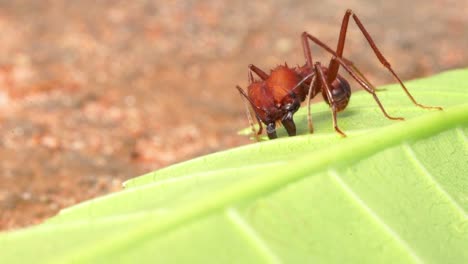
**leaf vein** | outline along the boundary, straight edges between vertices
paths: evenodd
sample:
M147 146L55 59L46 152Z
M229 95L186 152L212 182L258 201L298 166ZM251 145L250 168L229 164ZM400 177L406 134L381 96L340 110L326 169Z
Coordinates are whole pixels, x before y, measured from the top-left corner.
M424 262L409 245L406 241L402 239L398 233L392 228L373 210L351 189L349 185L346 184L336 170L330 169L328 173L332 180L335 180L344 191L362 208L370 215L373 220L377 223L392 237L404 248L416 263L424 263Z
M283 263L278 256L274 254L270 247L266 243L244 219L238 212L235 208L229 207L225 212L228 218L246 235L263 254L267 258L269 263Z
M456 131L463 141L464 141L464 142L466 146L468 139L467 141L467 137L463 130L459 127L455 129L457 130Z
M432 175L416 156L416 154L412 148L408 144L404 144L403 147L409 158L411 158L415 165L419 168L423 175L424 176L432 182L434 183L434 185L439 192L447 199L450 204L454 206L456 210L460 212L466 219L467 215L466 212L463 208L445 189Z

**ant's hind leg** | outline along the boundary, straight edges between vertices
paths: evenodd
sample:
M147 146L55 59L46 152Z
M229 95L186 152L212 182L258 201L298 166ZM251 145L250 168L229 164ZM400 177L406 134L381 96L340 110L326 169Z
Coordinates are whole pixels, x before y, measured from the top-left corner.
M398 76L394 71L390 64L383 55L377 47L374 41L358 17L349 9L346 14L347 14L349 20L349 15L352 15L352 17L369 44L380 62L393 76L397 80L401 87L410 99L416 106L427 109L434 109L443 110L443 107L433 106L429 106L423 105L417 102L411 94L407 88Z
M373 86L369 84L362 80L354 70L354 69L349 66L348 65L343 59L338 57L335 57L331 59L337 61L341 64L341 65L362 88L366 91L371 94L381 110L385 117L392 120L404 120L404 118L402 117L394 117L389 115L386 111L376 94L374 89L372 88Z

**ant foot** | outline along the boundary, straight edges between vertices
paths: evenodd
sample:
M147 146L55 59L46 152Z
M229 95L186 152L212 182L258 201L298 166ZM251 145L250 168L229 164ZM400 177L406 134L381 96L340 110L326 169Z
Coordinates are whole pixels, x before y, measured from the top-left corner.
M428 109L435 109L441 111L443 111L443 108L438 106L427 106L423 108Z
M440 111L444 110L443 109L442 107L436 106L427 106L417 103L416 105L419 107L426 109L436 109Z
M314 129L312 125L310 123L309 128L309 133L312 134L314 133Z
M334 127L335 131L339 134L340 134L341 137L346 137L346 134L337 127Z
M387 91L387 88L375 88L374 91L376 92L380 92Z

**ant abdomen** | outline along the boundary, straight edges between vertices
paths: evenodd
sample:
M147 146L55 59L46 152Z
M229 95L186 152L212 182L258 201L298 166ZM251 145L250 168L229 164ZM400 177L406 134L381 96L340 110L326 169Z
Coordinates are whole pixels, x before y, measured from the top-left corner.
M351 96L351 89L349 84L343 77L339 76L337 76L337 77L331 84L331 95L333 99L335 108L336 107L337 112L344 110L347 106ZM330 105L330 103L326 94L324 94L325 90L323 88L322 91L322 95L325 101Z

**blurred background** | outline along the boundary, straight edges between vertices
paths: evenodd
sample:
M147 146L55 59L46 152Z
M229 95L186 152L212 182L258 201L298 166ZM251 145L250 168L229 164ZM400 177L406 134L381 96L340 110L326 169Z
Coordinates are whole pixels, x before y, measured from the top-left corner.
M236 84L247 87L247 64L252 63L266 70L286 61L291 65L304 64L299 36L304 29L335 48L342 17L346 9L351 7L360 18L380 48L403 80L427 76L448 69L466 67L468 59L468 2L455 0L411 1L394 0L340 1L334 0L268 1L146 1L0 0L0 230L11 229L38 223L63 208L93 197L120 190L123 180L194 157L249 143L247 138L236 135L237 131L247 125L242 101L234 88ZM395 82L380 64L356 26L351 21L344 55L353 60L374 84ZM329 57L315 47L314 58L328 64Z

